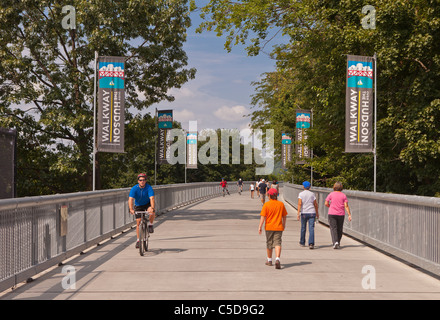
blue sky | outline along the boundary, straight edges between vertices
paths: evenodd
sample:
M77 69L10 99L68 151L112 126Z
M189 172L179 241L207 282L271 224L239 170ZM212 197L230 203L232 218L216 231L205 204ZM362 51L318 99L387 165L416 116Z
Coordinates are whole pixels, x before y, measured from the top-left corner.
M179 89L173 89L168 92L175 97L175 102L163 102L153 105L149 112L154 112L154 107L160 110L169 109L174 109L174 120L182 123L182 127L188 131L188 121L197 121L198 130L204 129L233 128L243 129L248 127L251 118L242 116L251 113L251 95L255 93L255 87L251 85L251 82L260 80L263 73L275 70L275 60L270 59L268 55L262 53L256 57L248 57L243 45L234 46L229 54L224 48L225 37L217 37L215 33L205 31L201 34L194 32L201 21L197 12L192 14L192 25L188 32L188 36L184 48L189 58L188 67L195 67L197 71L195 79L188 82ZM270 50L269 45L265 50Z

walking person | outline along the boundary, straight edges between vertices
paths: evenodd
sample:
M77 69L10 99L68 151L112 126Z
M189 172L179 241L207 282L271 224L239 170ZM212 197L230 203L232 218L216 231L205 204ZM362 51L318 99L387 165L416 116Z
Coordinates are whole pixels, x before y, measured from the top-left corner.
M263 205L264 205L266 198L266 194L268 187L266 183L265 184L265 179L261 179L263 180L260 182L258 187L261 200L262 204ZM278 196L278 191L277 194Z
M275 188L277 191L279 196L279 185L277 181L278 180L273 180L272 184L271 184L270 188Z
M254 192L255 188L254 183L251 183L250 186L250 191L252 200L254 197Z
M340 248L341 240L343 232L343 227L345 215L346 210L348 215L348 220L351 222L352 218L348 203L348 199L344 193L342 193L343 187L342 182L336 182L333 187L334 191L330 193L327 197L325 201L325 206L329 207L328 216L329 223L333 246L334 250Z
M313 249L315 244L315 238L314 234L315 220L317 217L319 220L318 206L315 195L314 193L310 191L311 183L305 180L303 183L304 190L298 196L298 206L297 221L301 220L300 245L305 247L305 241L307 222L309 226L309 235L308 244L310 249Z
M257 180L255 185L256 185L257 196L260 197L259 189L259 185L261 181L261 179L259 180Z
M263 223L265 223L266 238L267 256L266 266L272 266L272 257L273 249L275 248L276 259L275 264L276 270L281 268L280 256L281 254L282 234L285 229L287 212L283 202L277 200L277 195L278 193L276 189L269 189L268 193L270 200L264 204L260 214L259 233L260 235L262 232Z

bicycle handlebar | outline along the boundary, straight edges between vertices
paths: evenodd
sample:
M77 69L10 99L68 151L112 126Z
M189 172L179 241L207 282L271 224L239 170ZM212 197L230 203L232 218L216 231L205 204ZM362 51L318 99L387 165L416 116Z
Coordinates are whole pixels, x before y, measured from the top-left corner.
M150 213L146 210L142 210L144 211L134 211L135 214L139 214L144 213L150 215L152 215L152 213Z

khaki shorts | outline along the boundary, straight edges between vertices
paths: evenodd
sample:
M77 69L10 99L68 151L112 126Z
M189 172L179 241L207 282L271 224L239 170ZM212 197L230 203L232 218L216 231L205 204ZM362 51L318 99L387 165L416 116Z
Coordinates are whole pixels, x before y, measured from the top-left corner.
M267 249L272 249L277 246L281 246L282 239L282 235L283 231L272 231L266 230L266 239Z

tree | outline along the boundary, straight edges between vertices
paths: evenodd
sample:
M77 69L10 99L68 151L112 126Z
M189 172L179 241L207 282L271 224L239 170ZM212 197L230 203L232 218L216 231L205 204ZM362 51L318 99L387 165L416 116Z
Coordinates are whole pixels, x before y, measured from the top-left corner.
M367 3L375 8L376 26L372 29L363 29L361 21L365 16L361 11L366 2L359 0L344 0L276 1L254 0L238 1L212 0L200 10L206 20L199 29L214 30L220 35L226 32L226 48L230 49L232 44L245 44L250 55L257 54L266 47L273 33L283 34L284 43L274 46L271 56L277 59L277 70L268 74L256 86L257 92L252 101L257 109L252 114L253 127L263 126L284 129L292 128L294 109L314 109L314 126L309 132L309 144L314 150L313 166L317 176L316 184L330 187L336 178L344 181L344 187L363 190L373 190L373 154L344 154L345 88L345 76L346 54L352 54L373 56L377 52L378 62L378 150L378 191L434 195L440 187L439 142L440 90L437 84L440 80L440 44L437 40L440 36L440 8L437 1L422 0L412 1L371 1ZM291 173L299 172L297 166L293 166Z
M0 126L17 128L19 153L18 180L27 182L18 190L20 195L91 190L92 177L93 79L93 63L95 50L102 56L126 56L126 110L127 120L135 110L144 110L153 103L163 100L174 100L167 93L170 88L179 87L195 76L195 69L186 69L187 57L182 47L186 37L186 29L190 26L189 9L186 0L166 0L144 1L140 0L118 1L74 0L69 3L75 8L76 25L66 30L61 23L67 14L62 11L65 1L57 0L3 0L0 12ZM98 157L100 165L106 166L102 161L111 156ZM36 184L27 185L32 180Z

